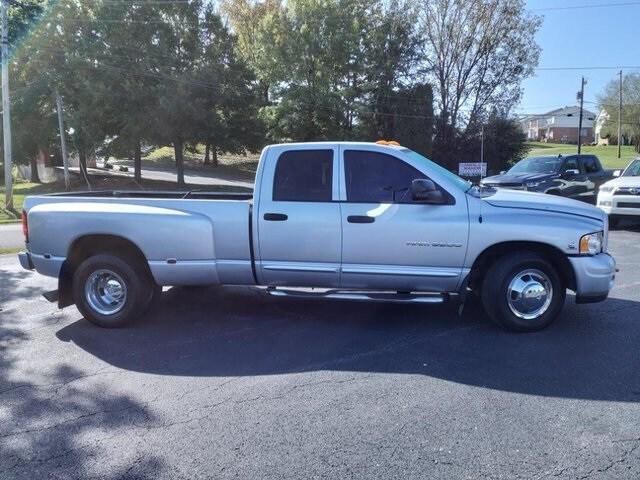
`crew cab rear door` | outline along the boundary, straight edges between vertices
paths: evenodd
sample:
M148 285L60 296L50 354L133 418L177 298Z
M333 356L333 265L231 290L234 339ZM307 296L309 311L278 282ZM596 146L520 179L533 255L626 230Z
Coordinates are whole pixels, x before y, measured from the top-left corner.
M256 210L258 228L257 232L256 273L260 284L278 286L302 286L337 287L339 283L341 248L340 204L334 201L338 194L338 148L330 144L310 144L311 145L280 146L272 147L268 161L264 164L261 178L259 202Z

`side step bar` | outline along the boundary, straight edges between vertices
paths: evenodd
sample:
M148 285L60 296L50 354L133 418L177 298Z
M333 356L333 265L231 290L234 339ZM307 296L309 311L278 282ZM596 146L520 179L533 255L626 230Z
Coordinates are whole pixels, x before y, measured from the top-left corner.
M449 294L445 293L401 292L391 291L372 291L350 290L298 288L283 288L269 287L265 290L269 295L277 297L316 298L345 300L364 301L406 303L438 304L443 303L449 300Z

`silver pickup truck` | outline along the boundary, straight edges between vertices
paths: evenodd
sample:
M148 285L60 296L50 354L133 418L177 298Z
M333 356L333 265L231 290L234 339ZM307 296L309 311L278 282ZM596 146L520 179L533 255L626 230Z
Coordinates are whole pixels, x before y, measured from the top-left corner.
M608 221L604 212L581 202L536 193L475 187L426 158L404 147L388 144L340 142L269 145L262 151L253 194L190 192L111 191L35 196L25 199L23 217L27 251L18 254L23 267L58 279L58 290L44 294L51 301L57 300L60 308L74 303L87 320L104 327L120 326L140 315L162 291L161 286L232 284L262 286L269 294L283 296L322 296L326 298L435 304L454 297L463 302L468 292L478 295L489 317L505 328L527 332L545 327L556 318L564 305L566 289L574 290L578 304L605 300L615 280L615 260L607 253Z

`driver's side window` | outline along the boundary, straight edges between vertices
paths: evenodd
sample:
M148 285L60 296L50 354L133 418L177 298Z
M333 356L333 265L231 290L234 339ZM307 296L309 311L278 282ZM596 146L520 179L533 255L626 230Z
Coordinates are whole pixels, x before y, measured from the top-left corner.
M391 155L371 151L357 150L345 150L344 155L346 181L347 201L354 202L377 203L413 203L410 190L412 180L427 178L423 173L401 160Z

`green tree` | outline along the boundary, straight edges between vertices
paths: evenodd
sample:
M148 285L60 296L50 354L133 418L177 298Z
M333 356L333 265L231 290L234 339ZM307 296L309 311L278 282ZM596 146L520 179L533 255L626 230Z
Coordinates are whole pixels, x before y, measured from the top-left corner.
M481 129L484 134L484 160L487 164L487 174L496 174L512 165L526 156L529 148L526 144L526 136L520 125L515 119L507 117L504 113L495 109L484 122L482 128L468 129L462 145L457 150L460 161L479 162L481 157Z
M427 155L431 154L431 147L433 131L433 94L430 85L415 82L416 66L420 58L419 39L413 19L416 15L416 6L411 2L396 1L388 2L372 2L366 28L363 32L363 81L359 88L353 89L362 96L359 118L360 131L366 139L394 139L409 147Z
M12 123L23 125L27 128L13 129L13 162L23 164L31 164L31 181L36 182L40 181L37 170L35 157L38 153L38 147L44 142L43 138L49 136L46 127L46 112L39 97L35 92L42 86L40 82L17 75L15 52L21 44L29 30L33 26L44 10L45 4L44 0L27 0L23 2L11 4L8 9L8 18L10 58L10 89L12 97ZM3 166L0 170L0 178L5 174ZM0 163L4 163L4 154Z
M217 165L217 154L222 152L243 153L247 150L255 150L262 146L264 137L264 129L258 117L261 86L257 84L255 77L244 61L236 53L236 39L223 24L220 16L215 13L211 6L207 6L202 17L201 33L202 53L201 77L211 85L206 98L205 114L196 138L206 145L205 163Z
M623 82L622 93L623 103L621 115L621 132L623 137L623 141L634 144L636 152L640 152L640 73L628 73L623 76ZM598 103L600 108L608 113L608 119L605 123L601 132L601 136L613 139L617 142L618 130L619 98L619 81L616 79L609 82L606 86L603 93L598 97Z
M434 88L437 112L436 133L434 144L434 158L453 168L457 162L460 155L459 148L471 131L477 131L479 122L494 108L508 112L520 98L522 80L531 75L538 62L540 49L535 40L535 35L541 24L542 18L526 13L524 0L482 0L471 2L460 0L426 0L420 4L420 16L424 50L425 76Z
M292 0L286 4L281 13L270 15L264 29L263 41L270 46L270 54L275 67L272 74L278 81L272 88L273 98L277 103L266 108L264 114L270 125L270 135L272 139L311 140L344 138L349 136L350 119L352 107L347 89L364 65L359 63L362 33L367 21L366 2L359 0Z

